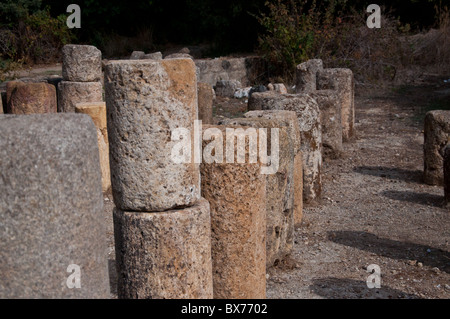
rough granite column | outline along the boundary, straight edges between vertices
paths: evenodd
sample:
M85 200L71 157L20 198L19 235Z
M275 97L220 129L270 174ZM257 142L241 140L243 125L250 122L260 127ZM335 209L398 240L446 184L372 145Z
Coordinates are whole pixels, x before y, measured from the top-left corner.
M444 149L450 140L450 111L440 110L428 112L425 117L424 130L424 183L431 185L444 185L443 161Z
M354 102L355 86L353 73L350 69L340 68L333 69L325 69L319 72L317 76L317 90L337 90L341 100L341 109L342 131L343 140L347 141L355 136L355 109Z
M25 116L9 115L0 115L0 171L2 176L0 186L0 298L109 298L109 287L108 264L106 246L106 230L104 226L103 203L96 130L89 116L78 114L46 114ZM79 280L80 288L77 288L77 276Z
M221 145L223 149L223 161L201 164L202 184L202 196L210 202L211 210L213 281L214 299L262 299L266 297L266 178L261 173L261 167L260 163L251 164L247 163L241 164L237 163L233 164L226 163L226 128L222 126L203 126L203 134L213 127L216 137L211 137L216 143L214 149L206 148L212 141L203 141L204 151L219 156ZM246 129L249 127L234 127L228 126L228 128L241 128Z
M277 142L279 150L278 163L278 170L272 174L265 175L266 179L266 226L267 230L266 235L266 267L269 268L280 262L291 253L293 247L294 225L294 217L293 213L294 205L294 146L293 139L290 134L290 129L288 120L273 119L268 119L260 117L254 118L242 118L225 120L221 124L228 126L242 126L267 129L268 147ZM279 130L279 136L278 141L272 139L271 131L274 127ZM267 153L270 154L270 148Z
M106 106L105 102L96 102L94 103L78 103L75 108L75 112L89 115L93 121L97 129L97 137L99 149L100 164L102 176L102 189L105 193L111 186L110 170L109 157L109 144L107 131L106 112Z
M57 113L57 105L56 90L54 86L47 83L26 83L19 81L11 81L7 83L7 113L12 114L32 114L53 113Z
M183 209L151 213L124 212L118 209L114 210L114 221L116 248L116 260L118 275L118 297L124 299L213 299L211 252L211 227L209 203L205 199L201 199L194 206Z
M249 100L248 107L249 110L286 110L296 112L301 134L301 144L300 149L303 155L303 196L304 202L309 203L320 197L322 188L322 179L321 175L322 163L322 137L319 106L316 101L307 94L278 94L272 91L261 93L253 93Z
M312 59L314 60L309 60L305 62L298 65L296 69L296 93L307 93L317 90L317 73L323 70L323 64L322 60L318 59Z
M198 82L198 119L201 120L203 124L213 124L213 108L214 92L213 87L206 83Z
M188 146L194 148L194 122L197 118L197 85L194 62L190 59L170 59L166 60L141 60L111 61L106 65L105 76L108 133L110 144L110 158L113 196L116 206L114 217L119 298L168 298L173 299L212 298L211 226L209 203L200 197L200 171L192 151L191 162L177 164L172 157L172 151L179 142L173 139L173 133L180 128L187 130Z

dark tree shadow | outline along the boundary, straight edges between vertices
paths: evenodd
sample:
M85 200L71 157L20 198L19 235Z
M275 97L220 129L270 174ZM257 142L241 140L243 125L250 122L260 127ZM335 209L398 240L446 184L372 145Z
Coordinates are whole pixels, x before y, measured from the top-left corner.
M354 168L354 171L361 174L390 179L393 180L398 180L413 183L423 184L423 172L419 170L407 170L399 168L388 167L378 166L360 166Z
M443 206L444 202L444 196L442 196L426 193L420 193L408 191L398 191L388 190L390 191L385 191L381 194L386 197L394 200L408 202L428 206Z
M445 272L450 273L450 252L423 245L412 243L397 241L385 238L381 238L375 235L366 232L348 231L336 231L334 232L328 232L328 236L329 240L339 244L364 250L385 257L400 260L417 260L423 263L423 265L431 267L436 267Z
M381 289L369 289L366 283L367 282L348 279L334 278L327 278L315 279L314 282L309 288L316 294L327 299L420 299L418 296L406 293L402 291L383 286L383 282L381 282Z
M109 259L108 262L109 279L110 283L110 293L116 295L117 295L117 276L116 265L115 260Z

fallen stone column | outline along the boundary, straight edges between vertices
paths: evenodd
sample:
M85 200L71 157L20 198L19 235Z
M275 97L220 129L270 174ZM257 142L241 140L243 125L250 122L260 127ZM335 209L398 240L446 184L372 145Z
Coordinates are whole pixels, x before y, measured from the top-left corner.
M189 131L192 144L194 140L194 122L197 118L197 86L194 62L188 59L170 59L161 61L147 60L134 60L112 61L106 66L105 79L107 113L110 148L111 181L116 207L124 211L158 212L180 207L193 205L200 197L200 180L199 165L193 162L194 152L191 153L192 163L176 164L172 159L172 150L178 142L171 140L174 129L184 128Z
M323 146L323 156L330 158L336 158L340 157L343 150L342 140L343 142L342 131L341 108L341 101L336 90L318 90L308 93L312 98L316 100L320 109Z
M64 46L62 50L62 74L65 81L78 82L100 82L102 78L102 52L95 47L88 45L76 45L70 44Z
M444 164L443 157L443 151L450 139L450 111L437 110L428 112L425 117L424 130L424 183L431 185L444 185L444 177L443 168Z
M122 299L213 299L212 280L211 247L211 228L209 204L206 200L200 199L193 207L177 210L171 210L164 212L146 213L126 212L116 209L114 213L116 260L118 275L118 297Z
M312 59L298 65L296 69L296 87L295 89L296 93L308 93L317 90L317 73L323 70L323 64L322 60L318 59Z
M303 155L303 198L304 202L309 203L320 197L322 188L322 179L321 175L322 163L322 137L319 106L316 101L307 94L278 94L270 91L262 93L254 93L249 100L248 107L249 110L281 110L294 111L297 115L301 136L301 142L300 149Z
M7 113L12 114L32 114L53 113L57 113L57 107L56 90L54 86L47 83L26 83L19 81L11 81L7 83Z
M209 133L213 129L211 138L214 142L203 140L204 152L213 155L218 162L212 161L205 162L205 155L201 168L203 197L209 201L211 206L212 251L213 271L213 283L214 299L262 299L266 297L266 199L266 178L261 173L261 166L259 162L251 164L247 162L242 164L226 162L226 128L222 126L203 126L203 133ZM211 143L215 143L212 149L207 146ZM249 155L249 150L247 146L245 154ZM230 127L247 129L247 127ZM218 158L222 153L223 159ZM236 146L235 142L229 144Z
M214 92L213 87L206 83L198 82L198 119L201 120L203 124L213 124L213 108Z
M103 87L101 82L79 82L61 81L58 85L58 112L74 113L75 111L76 104L81 103L90 103L94 102L103 101Z
M48 298L52 299L69 298L109 298L109 287L108 264L106 249L106 229L104 228L103 203L96 131L89 117L85 115L53 114L24 116L4 115L0 116L0 171L2 176L0 186L0 298Z
M106 110L106 106L105 102L97 102L95 103L78 103L75 108L75 112L89 115L93 121L97 129L97 138L99 149L100 165L102 176L102 189L105 193L111 186L110 170L109 157L109 144L107 131Z
M317 78L317 90L337 90L341 100L341 109L342 131L343 140L347 141L355 136L355 109L354 102L355 86L353 73L350 69L340 68L333 69L325 69L319 72Z
M278 166L276 171L272 174L264 175L266 178L266 195L265 199L266 205L266 267L269 268L280 262L291 253L293 246L294 224L294 217L293 213L294 205L294 145L292 136L290 134L290 129L288 120L270 119L260 117L252 118L232 119L224 121L222 124L226 126L242 126L267 129L267 143L270 153L270 148L274 143L278 143ZM272 128L279 129L278 140L273 139L271 133Z

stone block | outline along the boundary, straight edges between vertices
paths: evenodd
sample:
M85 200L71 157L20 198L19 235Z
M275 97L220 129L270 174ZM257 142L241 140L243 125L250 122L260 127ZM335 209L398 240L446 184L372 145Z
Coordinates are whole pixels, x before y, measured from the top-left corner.
M155 53L145 54L143 58L143 59L160 60L162 60L163 57L161 52L153 52Z
M63 61L62 68L62 74L65 81L80 82L97 82L102 80L102 53L95 46L85 45L76 45L70 44L64 46L62 50L62 57Z
M103 203L97 141L95 127L88 116L77 114L46 114L25 116L9 115L0 115L0 168L2 179L0 186L0 298L64 299L69 298L110 298L106 244L106 230L104 226ZM77 283L77 269L73 265L79 266L80 289L70 285Z
M118 297L122 299L212 299L213 295L211 252L211 224L209 203L204 199L200 199L194 206L183 209L152 213L124 212L118 209L114 210L114 227L116 251L116 260L118 276Z
M198 85L198 119L201 120L203 124L213 124L213 109L214 91L212 87L208 84L199 82Z
M58 112L74 113L75 111L76 104L81 103L94 102L103 101L103 87L101 82L75 82L63 81L58 84Z
M320 110L316 101L307 94L279 94L272 91L261 93L254 93L249 100L248 106L249 110L284 110L296 112L301 134L301 144L300 149L303 154L303 196L304 202L309 203L319 198L321 194L322 186L322 179L321 175L322 163L322 136L320 118Z
M225 162L208 164L204 161L201 165L202 185L202 195L210 202L211 210L213 277L213 283L214 299L262 299L266 297L266 251L265 247L266 219L266 177L260 173L261 169L260 163L229 164ZM223 141L218 140L217 145L221 145L225 151L226 145L226 127L216 125L217 133L223 137ZM203 126L203 132L205 132L213 126ZM211 142L203 141L204 149ZM215 149L216 154L221 151ZM239 128L229 126L227 128Z
M317 90L337 90L341 100L341 113L343 141L348 141L355 136L355 109L354 102L355 86L353 73L350 69L340 68L334 69L325 69L319 72L317 76Z
M440 110L435 110L427 113L425 117L424 130L424 183L431 185L437 185L441 186L444 185L443 161L444 149L450 140L450 111Z
M240 82L236 80L221 80L216 83L216 84L214 89L217 96L219 96L233 98L236 91L242 86Z
M296 226L300 225L303 219L303 157L302 152L298 152L294 159L294 225Z
M323 64L322 60L318 59L312 59L298 65L296 69L296 93L308 93L317 90L317 74L323 70Z
M7 113L12 114L32 114L53 113L57 113L57 105L56 90L54 86L47 83L24 83L20 81L11 81L7 83Z
M199 164L192 162L185 164L176 163L172 158L171 154L178 141L172 141L172 134L176 129L183 128L187 130L192 143L194 142L194 122L198 115L197 85L194 62L189 59L171 59L162 61L144 60L134 60L110 61L106 67L105 76L106 97L112 188L116 207L124 211L158 212L181 207L192 206L200 197L200 183Z
M145 52L141 51L133 51L130 57L130 60L137 60L144 59L145 55Z

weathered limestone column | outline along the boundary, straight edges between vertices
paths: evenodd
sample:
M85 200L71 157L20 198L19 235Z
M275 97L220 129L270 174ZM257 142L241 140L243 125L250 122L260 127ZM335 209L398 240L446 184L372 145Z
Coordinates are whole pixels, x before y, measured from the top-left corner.
M106 65L105 76L108 133L110 144L110 159L113 197L116 205L114 220L119 298L169 298L173 299L212 298L211 226L209 204L200 197L200 171L192 151L191 162L180 164L174 161L172 153L179 141L171 140L176 129L184 128L187 132L183 138L190 138L188 145L194 150L194 122L197 118L197 84L194 62L189 59L171 59L162 61L150 60L111 61Z
M276 143L278 144L278 165L277 170L271 174L265 175L266 179L266 244L266 267L270 268L282 260L291 253L293 246L294 224L294 217L293 213L294 205L294 185L293 181L294 159L294 146L293 139L290 134L290 128L287 120L271 119L257 117L255 118L246 118L230 119L223 122L224 126L244 126L258 129L263 128L267 129L267 143L270 147ZM279 129L279 135L278 141L273 139L271 132L272 129ZM270 148L267 153L270 154Z
M340 68L333 69L325 69L319 72L317 76L317 90L337 90L341 100L341 109L342 131L343 140L347 141L355 136L355 109L354 102L355 86L353 73L350 69Z
M93 46L85 45L74 45L70 44L64 46L62 51L63 59L62 73L64 80L58 84L58 112L75 112L76 104L81 103L103 101L103 91L102 58L101 51Z
M197 118L197 86L194 62L188 59L170 59L161 61L147 60L132 60L112 61L106 66L105 77L108 134L110 143L110 159L112 188L116 207L124 211L158 212L184 206L191 206L200 199L200 180L199 165L194 163L178 164L171 159L172 150L178 142L170 140L175 129L186 128L191 134L191 141L194 142L194 122Z
M443 157L443 152L445 147L450 140L450 111L440 110L431 111L426 114L424 126L424 183L431 185L444 185L444 177L443 168L444 164Z
M261 163L250 164L226 163L226 126L203 126L203 134L211 133L213 141L203 140L204 154L215 154L217 162L208 163L204 161L201 165L202 183L202 194L210 203L211 209L213 280L214 299L262 299L266 297L266 200L266 178L261 173ZM228 128L241 128L246 129L249 127L234 127L228 126ZM245 149L248 157L249 147ZM236 146L235 141L229 145ZM223 161L219 158L222 153ZM209 143L213 143L213 148Z
M323 70L323 64L322 60L318 59L312 59L298 65L296 69L296 93L308 93L317 90L317 73Z
M19 81L11 81L7 83L7 113L12 114L32 114L53 113L57 113L57 107L56 90L54 86L47 83L26 83Z
M147 213L125 212L118 209L114 210L114 217L116 248L116 259L118 274L118 297L122 299L213 299L212 280L211 247L211 227L209 203L205 199L201 199L193 206L188 208L163 212Z
M3 103L1 95L0 98L0 114L4 114Z
M201 120L203 124L213 124L213 110L214 90L209 84L200 82L198 84L198 119Z
M297 115L299 125L301 134L301 144L300 149L303 155L303 198L304 202L309 203L320 197L322 188L322 179L321 175L322 163L322 137L319 106L316 101L307 94L278 94L270 91L262 93L253 93L249 100L248 107L249 110L283 110L294 111Z
M303 219L303 156L300 150L294 158L294 226L300 225Z
M105 102L97 102L95 103L78 103L75 108L75 112L89 115L93 121L97 129L97 138L99 149L100 165L102 176L102 189L105 193L111 186L110 170L109 157L109 144L107 131L106 110L106 106Z
M340 157L343 150L342 140L343 142L342 131L341 108L341 101L338 92L335 90L317 90L309 93L312 98L316 100L320 109L323 145L323 155L329 158L336 158Z
M448 207L446 208L450 208L450 157L450 144L448 144L444 149L444 190L445 202L444 204Z
M89 117L85 115L53 114L23 116L7 115L0 116L0 171L3 179L0 185L0 298L109 298L109 287L108 264L106 246L106 229L104 228L103 203L96 131ZM78 276L80 288L76 288Z

